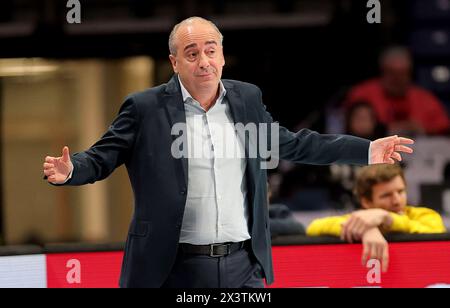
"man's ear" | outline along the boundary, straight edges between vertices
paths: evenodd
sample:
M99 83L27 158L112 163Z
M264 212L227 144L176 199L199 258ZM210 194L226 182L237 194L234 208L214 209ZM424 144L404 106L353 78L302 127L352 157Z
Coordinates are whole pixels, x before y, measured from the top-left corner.
M169 58L173 68L174 73L178 73L177 68L177 64L176 57L172 55L169 55Z
M226 63L225 56L223 54L223 49L222 51L223 63L222 67L224 67Z
M366 198L364 197L362 197L360 201L361 203L361 207L364 209L368 209L372 208L372 202Z

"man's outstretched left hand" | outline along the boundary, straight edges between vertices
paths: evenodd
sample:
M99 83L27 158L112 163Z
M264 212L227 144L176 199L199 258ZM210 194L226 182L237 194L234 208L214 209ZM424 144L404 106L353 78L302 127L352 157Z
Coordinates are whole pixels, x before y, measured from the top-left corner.
M398 161L402 161L402 157L400 153L406 153L410 154L413 153L413 149L405 145L410 145L414 144L414 140L406 138L396 136L386 137L387 138L378 139L372 142L370 148L370 164L395 164L395 160Z

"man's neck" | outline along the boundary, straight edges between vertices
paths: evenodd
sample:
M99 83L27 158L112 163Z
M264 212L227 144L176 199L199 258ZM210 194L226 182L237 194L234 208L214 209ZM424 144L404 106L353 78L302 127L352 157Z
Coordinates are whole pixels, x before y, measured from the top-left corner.
M180 81L184 87L192 97L194 99L198 102L199 102L202 108L206 111L208 111L214 104L218 98L220 93L220 86L218 83L216 88L206 88L198 90L196 89L189 88L180 78Z
M194 93L191 94L195 100L199 102L203 109L207 111L212 107L217 100L219 95L220 87L218 86L216 90L207 91L194 94Z

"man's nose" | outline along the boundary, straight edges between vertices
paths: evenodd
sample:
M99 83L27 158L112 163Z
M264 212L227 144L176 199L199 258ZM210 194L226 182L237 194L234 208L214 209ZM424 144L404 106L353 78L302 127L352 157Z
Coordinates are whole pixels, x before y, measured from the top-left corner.
M202 69L208 68L210 66L209 63L208 59L206 55L202 53L199 59L199 67Z
M399 193L394 193L393 196L393 202L396 204L400 203L400 201L401 197Z

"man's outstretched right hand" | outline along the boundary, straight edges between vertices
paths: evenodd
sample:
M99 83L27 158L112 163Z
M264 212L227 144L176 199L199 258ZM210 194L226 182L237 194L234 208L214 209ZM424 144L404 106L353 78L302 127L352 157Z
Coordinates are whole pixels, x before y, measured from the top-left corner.
M44 164L43 164L45 179L46 177L47 181L53 184L62 184L66 182L68 177L73 169L73 165L70 159L69 149L66 145L62 151L62 157L53 157L49 156L45 157Z

